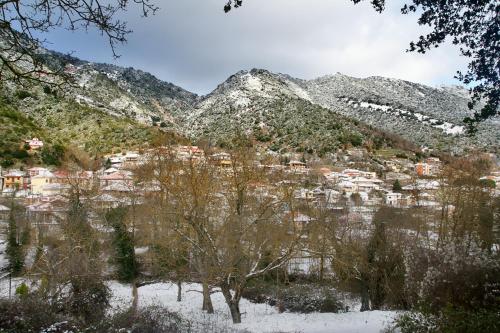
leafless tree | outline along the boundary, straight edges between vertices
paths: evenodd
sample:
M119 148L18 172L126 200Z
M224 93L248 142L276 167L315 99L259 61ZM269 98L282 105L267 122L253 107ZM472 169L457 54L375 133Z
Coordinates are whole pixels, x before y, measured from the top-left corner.
M22 82L31 81L37 81L49 84L60 84L63 69L49 69L42 60L40 48L48 43L44 36L51 31L57 28L72 30L82 30L96 29L107 39L114 57L119 56L115 49L117 45L126 41L126 37L131 31L125 22L118 18L119 14L125 11L134 4L140 7L143 17L154 13L158 9L151 0L114 0L110 1L92 0L37 0L31 1L9 0L0 0L0 81L13 80ZM64 75L62 79L68 79Z

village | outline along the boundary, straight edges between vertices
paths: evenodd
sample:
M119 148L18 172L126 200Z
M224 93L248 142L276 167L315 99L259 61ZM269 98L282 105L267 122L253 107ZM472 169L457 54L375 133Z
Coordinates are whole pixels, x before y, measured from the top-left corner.
M268 174L276 174L282 182L286 181L293 185L293 196L300 209L287 213L300 230L314 219L308 212L311 207L329 212L340 221L346 220L369 228L375 214L381 207L391 207L395 209L425 209L432 214L442 211L443 207L439 197L444 185L441 177L442 163L438 157L429 157L416 163L404 158L392 157L377 161L382 168L377 171L367 171L374 168L366 164L366 150L354 149L344 154L332 165L325 165L315 161L309 162L301 161L299 156L293 155L277 159L262 158L255 161L257 168ZM141 179L141 171L157 157L168 158L191 164L206 163L220 170L230 172L233 167L232 154L221 149L213 150L208 153L196 146L177 145L170 147L159 147L151 149L110 154L103 157L102 167L94 171L80 169L33 167L22 170L18 169L0 170L0 185L2 199L0 206L0 219L7 220L9 215L9 202L13 200L25 207L27 216L34 225L45 234L58 233L58 224L68 211L68 193L76 187L87 195L83 197L93 208L103 210L142 204L147 197L160 191L160 183ZM289 272L312 274L317 265L317 260L306 253L302 253L289 262ZM500 194L500 172L496 170L481 178L495 184L495 196ZM251 185L256 193L271 195L273 185L256 182ZM35 138L26 142L35 150L43 146L43 142ZM453 207L446 206L446 211L452 215Z

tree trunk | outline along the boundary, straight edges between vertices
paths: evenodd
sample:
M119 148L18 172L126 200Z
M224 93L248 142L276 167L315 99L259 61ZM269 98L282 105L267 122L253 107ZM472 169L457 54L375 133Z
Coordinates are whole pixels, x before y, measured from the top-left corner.
M211 301L210 293L210 289L207 282L203 282L203 301L202 310L204 310L208 312L206 313L213 314L214 312L213 305Z
M222 294L223 294L227 304L230 310L231 316L234 324L238 324L241 323L241 313L239 307L239 297L233 297L229 286L225 284L224 283L221 287Z
M137 312L139 296L138 294L138 290L136 281L134 280L132 283L132 294L133 298L132 303L132 309L133 313L135 313Z
M239 302L231 301L229 305L230 310L233 322L233 323L237 324L241 323L241 315L239 307Z
M178 291L177 296L177 302L181 302L182 298L181 291L182 293L182 283L180 279L177 282Z
M319 279L322 283L324 276L324 256L325 255L321 254L320 259L320 266L319 275Z
M368 311L370 310L369 297L369 293L367 281L362 278L361 282L360 280L361 290L361 307L360 311Z

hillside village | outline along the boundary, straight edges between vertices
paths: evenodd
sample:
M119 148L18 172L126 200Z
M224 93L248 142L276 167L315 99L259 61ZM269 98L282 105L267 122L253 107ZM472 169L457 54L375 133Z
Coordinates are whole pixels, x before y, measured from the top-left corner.
M307 212L312 207L326 210L342 221L348 221L369 227L373 222L373 217L381 207L391 207L395 209L422 209L438 213L444 210L441 198L445 185L442 175L443 163L438 157L427 157L415 163L399 154L376 158L379 168L374 172L373 161L368 162L366 149L352 148L334 158L335 162L329 165L322 164L317 158L307 162L300 155L275 156L262 156L254 163L268 175L278 175L277 182L287 182L293 189L293 196L299 206L305 209L291 212L285 209L283 213L288 214L300 230L316 219ZM94 171L77 168L30 167L23 169L1 169L0 183L1 195L0 218L8 219L12 199L26 208L27 215L45 235L60 233L59 222L69 210L69 194L77 188L84 193L82 200L96 209L105 210L119 207L140 206L149 197L161 191L159 182L141 179L143 172L155 158L172 159L191 165L206 163L223 172L231 172L233 167L232 155L221 149L204 150L197 146L169 146L105 155L100 169ZM290 273L305 274L317 274L318 258L302 253L288 262ZM500 170L497 165L490 174L482 176L481 180L487 181L493 184L494 195L500 196ZM276 184L252 183L253 192L270 196ZM25 142L34 150L42 148L44 143L36 138ZM453 214L453 206L446 206L447 214Z

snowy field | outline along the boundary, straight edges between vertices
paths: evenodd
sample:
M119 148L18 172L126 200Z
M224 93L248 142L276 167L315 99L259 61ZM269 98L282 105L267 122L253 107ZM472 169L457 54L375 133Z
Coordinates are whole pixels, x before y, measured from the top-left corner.
M215 313L210 316L201 310L202 305L201 284L183 284L182 302L176 302L177 288L176 284L158 283L139 288L139 306L158 305L164 306L172 312L176 312L191 323L195 332L235 332L269 333L273 332L292 333L332 333L336 332L343 333L373 333L382 331L396 316L396 312L386 311L351 312L338 314L330 313L312 313L308 314L288 313L279 313L275 308L265 304L256 304L244 299L241 300L240 308L242 313L242 324L232 324L230 315L221 293L214 293L212 297ZM112 303L114 307L128 307L131 303L131 290L130 286L112 282L110 286L114 296Z

